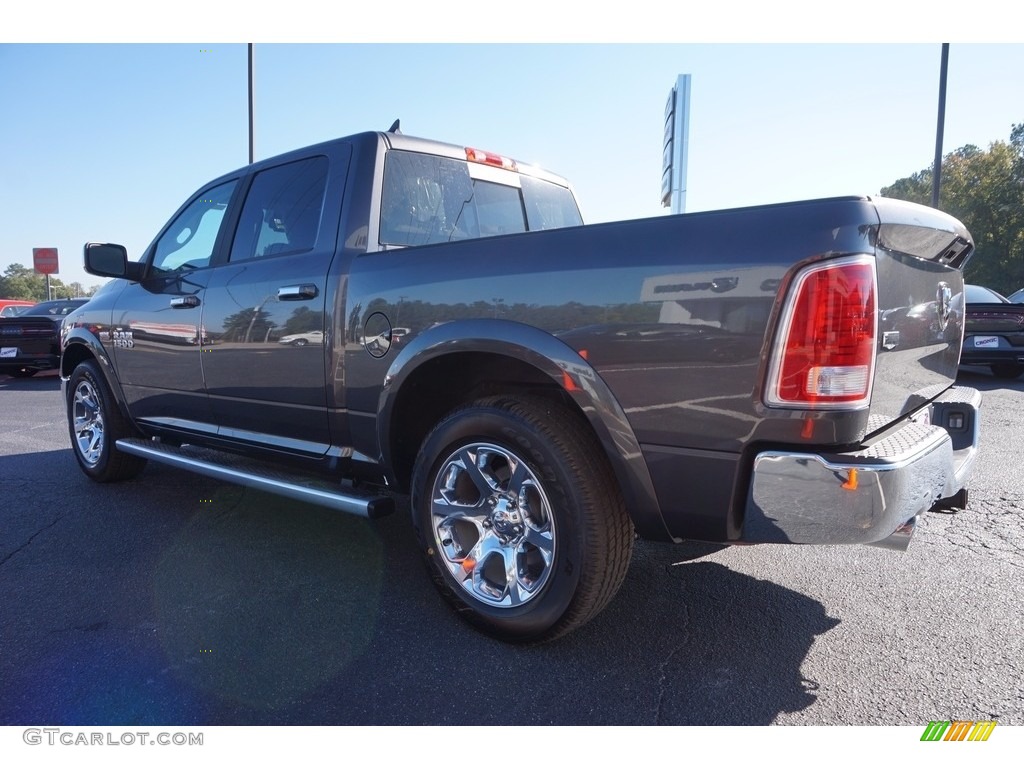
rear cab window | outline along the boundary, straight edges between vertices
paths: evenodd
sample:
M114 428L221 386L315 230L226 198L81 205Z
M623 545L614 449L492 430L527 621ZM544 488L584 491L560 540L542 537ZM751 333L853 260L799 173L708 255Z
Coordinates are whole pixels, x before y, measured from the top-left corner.
M506 168L442 156L391 148L385 159L380 220L379 243L393 246L413 246L517 233L526 231L581 225L582 221L570 188Z

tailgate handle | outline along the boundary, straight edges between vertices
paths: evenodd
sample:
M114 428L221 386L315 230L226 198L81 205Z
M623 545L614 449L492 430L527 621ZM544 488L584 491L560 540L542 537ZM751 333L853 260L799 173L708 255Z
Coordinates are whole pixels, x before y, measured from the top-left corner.
M187 296L172 298L169 305L173 308L192 308L200 305L200 301L198 297L194 295L189 295Z
M295 285L280 287L277 294L278 300L307 300L315 298L318 294L318 289L316 285L310 284L303 284L301 285Z

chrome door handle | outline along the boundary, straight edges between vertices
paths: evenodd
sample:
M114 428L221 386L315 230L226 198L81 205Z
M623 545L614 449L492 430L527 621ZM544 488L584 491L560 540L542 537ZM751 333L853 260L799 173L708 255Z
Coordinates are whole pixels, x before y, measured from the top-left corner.
M278 300L307 300L315 298L319 292L317 286L312 284L304 284L300 285L295 285L280 287L277 294Z
M189 295L187 296L172 298L169 305L173 308L192 308L200 305L200 301L198 297L194 295Z

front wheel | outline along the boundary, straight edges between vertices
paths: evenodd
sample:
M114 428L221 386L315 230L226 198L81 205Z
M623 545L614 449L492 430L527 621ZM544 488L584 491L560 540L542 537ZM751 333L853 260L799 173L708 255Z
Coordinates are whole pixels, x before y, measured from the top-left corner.
M562 405L541 399L500 396L481 400L452 412L426 437L413 476L413 518L429 570L440 590L466 620L491 635L513 642L547 641L579 627L600 612L615 595L627 571L633 542L632 526L604 453L586 423Z
M75 368L69 380L67 408L69 432L75 457L84 473L98 482L109 482L135 477L144 467L147 460L119 451L115 444L118 439L138 436L119 411L105 379L93 360L85 360Z

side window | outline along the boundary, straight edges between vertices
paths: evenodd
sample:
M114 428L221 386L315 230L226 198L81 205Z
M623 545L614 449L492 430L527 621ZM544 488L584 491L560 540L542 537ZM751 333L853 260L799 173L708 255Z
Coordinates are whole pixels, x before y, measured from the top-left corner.
M190 204L172 223L157 243L152 267L162 271L171 271L204 267L209 265L218 234L229 202L237 183L233 180L205 192Z
M233 262L276 255L293 254L311 250L315 246L323 208L329 162L326 157L318 156L276 167L258 173L254 179L243 208L229 258Z

